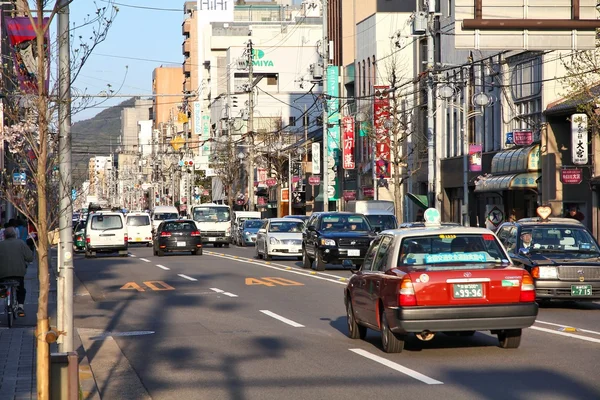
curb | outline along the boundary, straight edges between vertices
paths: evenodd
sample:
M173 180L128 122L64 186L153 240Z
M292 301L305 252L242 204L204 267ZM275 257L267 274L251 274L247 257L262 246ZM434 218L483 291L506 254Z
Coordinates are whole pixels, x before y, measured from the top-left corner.
M79 358L78 372L80 396L81 400L99 400L101 399L98 388L83 345L79 333L78 329L76 329L77 333L74 337L75 341L76 339Z

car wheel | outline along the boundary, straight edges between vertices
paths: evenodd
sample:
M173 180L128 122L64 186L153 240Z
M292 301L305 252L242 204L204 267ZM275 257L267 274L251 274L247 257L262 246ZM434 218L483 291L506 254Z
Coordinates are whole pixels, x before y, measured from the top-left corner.
M161 250L157 250L157 254L159 257L163 257L165 254L165 252Z
M203 249L201 248L197 250L197 255L203 255Z
M390 330L385 311L381 313L381 330L382 346L383 350L387 353L399 353L403 351L404 345L404 336L395 334Z
M322 259L321 255L320 255L319 251L316 251L315 259L313 263L314 269L317 271L324 271L325 269L326 264Z
M229 243L225 243L224 246L225 248L229 248L230 246L230 244Z
M347 314L348 334L349 338L354 339L364 339L366 336L367 328L363 326L358 324L354 316L353 308L352 303L349 297L346 306Z
M155 256L159 255L158 254L156 249L153 249L153 255Z
M245 244L243 240L239 240L238 242L238 246L241 247L245 247Z
M297 259L299 261L303 261L303 256L298 256Z
M257 244L255 247L256 258L259 259L261 259L262 258L260 253L259 251L259 247Z
M272 260L272 256L268 254L268 248L266 245L263 250L264 258L266 261L270 261Z
M501 348L511 349L515 349L519 347L521 339L522 333L522 329L515 329L511 330L506 330L499 333L498 334L499 343Z
M147 245L147 247L152 247L152 242L148 242Z
M303 251L302 261L303 261L302 267L305 269L310 269L312 265L312 261L310 259L306 250L306 248L304 248Z

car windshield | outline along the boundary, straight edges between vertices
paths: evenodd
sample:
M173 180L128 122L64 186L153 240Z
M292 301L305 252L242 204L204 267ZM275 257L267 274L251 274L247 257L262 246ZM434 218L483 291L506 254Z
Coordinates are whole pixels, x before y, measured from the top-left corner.
M363 215L327 215L322 218L321 226L321 230L325 232L333 232L356 231L371 231L371 226Z
M422 267L428 270L485 268L485 263L509 263L508 258L503 251L499 243L493 234L438 234L438 235L407 237L403 239L400 248L400 254L398 258L398 266Z
M563 227L543 226L524 227L521 231L519 248L525 248L529 249L530 253L543 253L544 257L551 258L592 258L600 256L600 250L597 243L590 233L585 228L579 227Z
M150 225L150 218L147 216L141 215L143 216L128 216L127 219L127 225L130 226L146 226Z
M244 229L257 229L261 227L263 223L263 221L256 219L254 220L246 220L243 225Z
M192 232L198 230L194 222L188 221L174 221L172 222L168 222L163 225L162 231L169 232Z
M156 213L153 218L155 219L153 220L163 220L176 219L178 218L178 214L176 213Z
M378 227L382 230L395 229L397 228L397 224L395 216L391 215L368 215L367 218L369 222L372 227Z
M123 228L122 218L117 215L93 215L91 223L91 229L96 230L102 230L119 229Z
M198 222L225 222L230 221L230 213L228 208L222 207L194 207L192 218Z
M270 223L269 228L269 232L290 233L298 233L302 232L303 222L287 221L276 221Z

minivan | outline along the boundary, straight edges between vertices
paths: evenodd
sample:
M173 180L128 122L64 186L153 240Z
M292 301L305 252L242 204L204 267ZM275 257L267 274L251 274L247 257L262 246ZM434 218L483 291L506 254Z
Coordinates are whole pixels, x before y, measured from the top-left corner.
M152 227L153 231L156 231L161 222L165 220L174 219L179 219L179 212L177 208L173 206L158 206L154 208L152 215Z
M85 258L95 257L97 252L107 252L109 253L118 252L120 256L125 257L128 255L128 237L127 228L124 215L118 212L106 212L103 211L90 213L87 220L85 234L86 239Z
M135 243L145 244L150 248L152 245L152 225L150 215L144 212L133 212L126 215L126 220L128 235L128 241L130 244Z

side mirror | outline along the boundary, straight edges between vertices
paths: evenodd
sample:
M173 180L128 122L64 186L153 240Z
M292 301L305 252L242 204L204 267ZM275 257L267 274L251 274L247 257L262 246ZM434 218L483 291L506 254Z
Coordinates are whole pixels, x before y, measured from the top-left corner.
M265 233L268 231L264 228L262 228L258 230L258 233Z

